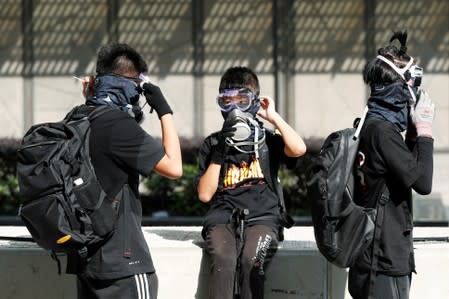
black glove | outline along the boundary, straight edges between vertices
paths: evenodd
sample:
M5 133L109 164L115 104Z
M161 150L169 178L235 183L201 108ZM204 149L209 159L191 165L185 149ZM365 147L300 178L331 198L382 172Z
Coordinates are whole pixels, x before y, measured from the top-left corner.
M226 142L226 138L233 136L237 128L233 127L236 123L236 119L232 119L230 120L226 120L223 125L222 129L216 136L216 142L212 148L211 158L211 162L222 165L224 162L225 157L229 149L229 147Z
M143 92L147 102L152 109L156 110L159 118L168 113L174 114L162 93L159 87L149 82L143 82L139 85Z

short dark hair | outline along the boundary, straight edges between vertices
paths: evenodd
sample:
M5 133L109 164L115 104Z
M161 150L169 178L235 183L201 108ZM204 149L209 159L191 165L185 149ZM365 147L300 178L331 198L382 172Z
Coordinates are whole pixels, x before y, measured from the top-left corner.
M362 73L364 82L369 85L387 83L387 84L397 82L403 81L402 77L386 63L380 59L374 58L366 64ZM406 53L407 49L406 42L407 44L407 31L400 31L392 33L394 34L390 39L390 44L385 47L378 49L378 54L384 57L392 62L400 68L404 67L409 61L411 57ZM399 40L401 47L399 48L391 44L395 39Z
M148 71L148 67L146 63L140 54L133 48L126 44L122 43L113 43L108 45L102 46L99 51L97 57L97 62L96 69L97 75L107 74L110 73L123 74L131 72L143 73Z
M220 82L219 88L219 92L223 92L225 89L234 88L248 88L254 92L255 94L259 95L260 91L259 81L257 76L250 68L241 66L235 66L226 70L222 76Z

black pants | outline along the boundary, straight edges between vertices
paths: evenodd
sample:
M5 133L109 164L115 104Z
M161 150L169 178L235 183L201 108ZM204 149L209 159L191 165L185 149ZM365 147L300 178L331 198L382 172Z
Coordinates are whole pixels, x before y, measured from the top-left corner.
M207 243L207 253L209 254L211 263L210 272L209 299L229 299L233 298L235 275L238 275L240 290L240 298L245 299L262 299L264 295L265 270L277 249L278 241L277 234L270 227L263 225L256 225L245 228L245 240L241 255L240 273L236 273L239 241L236 237L235 232L232 226L228 224L220 224L215 226L208 231L206 239Z
M158 290L158 281L156 273L145 273L114 280L99 280L85 277L81 275L78 275L77 285L78 293L78 299L121 299L125 298L130 299L156 299Z
M374 299L409 299L409 294L411 282L411 275L397 276L390 276L381 274L377 274L375 280L372 292ZM351 295L354 299L364 299L368 298L368 294L366 292L369 281L369 273L360 270L350 269L348 279L348 288Z

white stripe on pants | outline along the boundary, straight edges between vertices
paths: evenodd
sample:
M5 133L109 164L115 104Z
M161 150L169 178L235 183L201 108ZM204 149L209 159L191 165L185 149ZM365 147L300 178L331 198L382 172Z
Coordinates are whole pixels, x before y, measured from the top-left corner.
M147 275L145 273L143 274L138 274L134 275L135 278L138 295L138 299L151 299L150 293L149 291L149 287Z

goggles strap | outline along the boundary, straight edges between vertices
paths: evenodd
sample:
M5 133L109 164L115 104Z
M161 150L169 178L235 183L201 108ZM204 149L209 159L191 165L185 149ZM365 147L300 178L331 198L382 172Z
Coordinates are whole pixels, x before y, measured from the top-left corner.
M391 67L401 76L404 81L406 80L404 75L406 71L410 68L413 62L413 57L410 57L410 59L406 66L402 68L398 68L395 64L383 56L382 55L378 55L376 58L381 60L386 63ZM411 95L411 103L413 106L416 102L416 97L413 91L409 85L407 83L407 86Z
M406 80L404 75L406 71L410 68L413 63L413 57L410 57L410 59L406 66L402 68L398 68L395 64L383 56L382 55L378 55L376 58L381 60L386 63L392 68L400 75L403 80Z
M409 104L414 105L415 105L417 101L415 94L410 86L407 84L408 89L411 95L411 103Z

